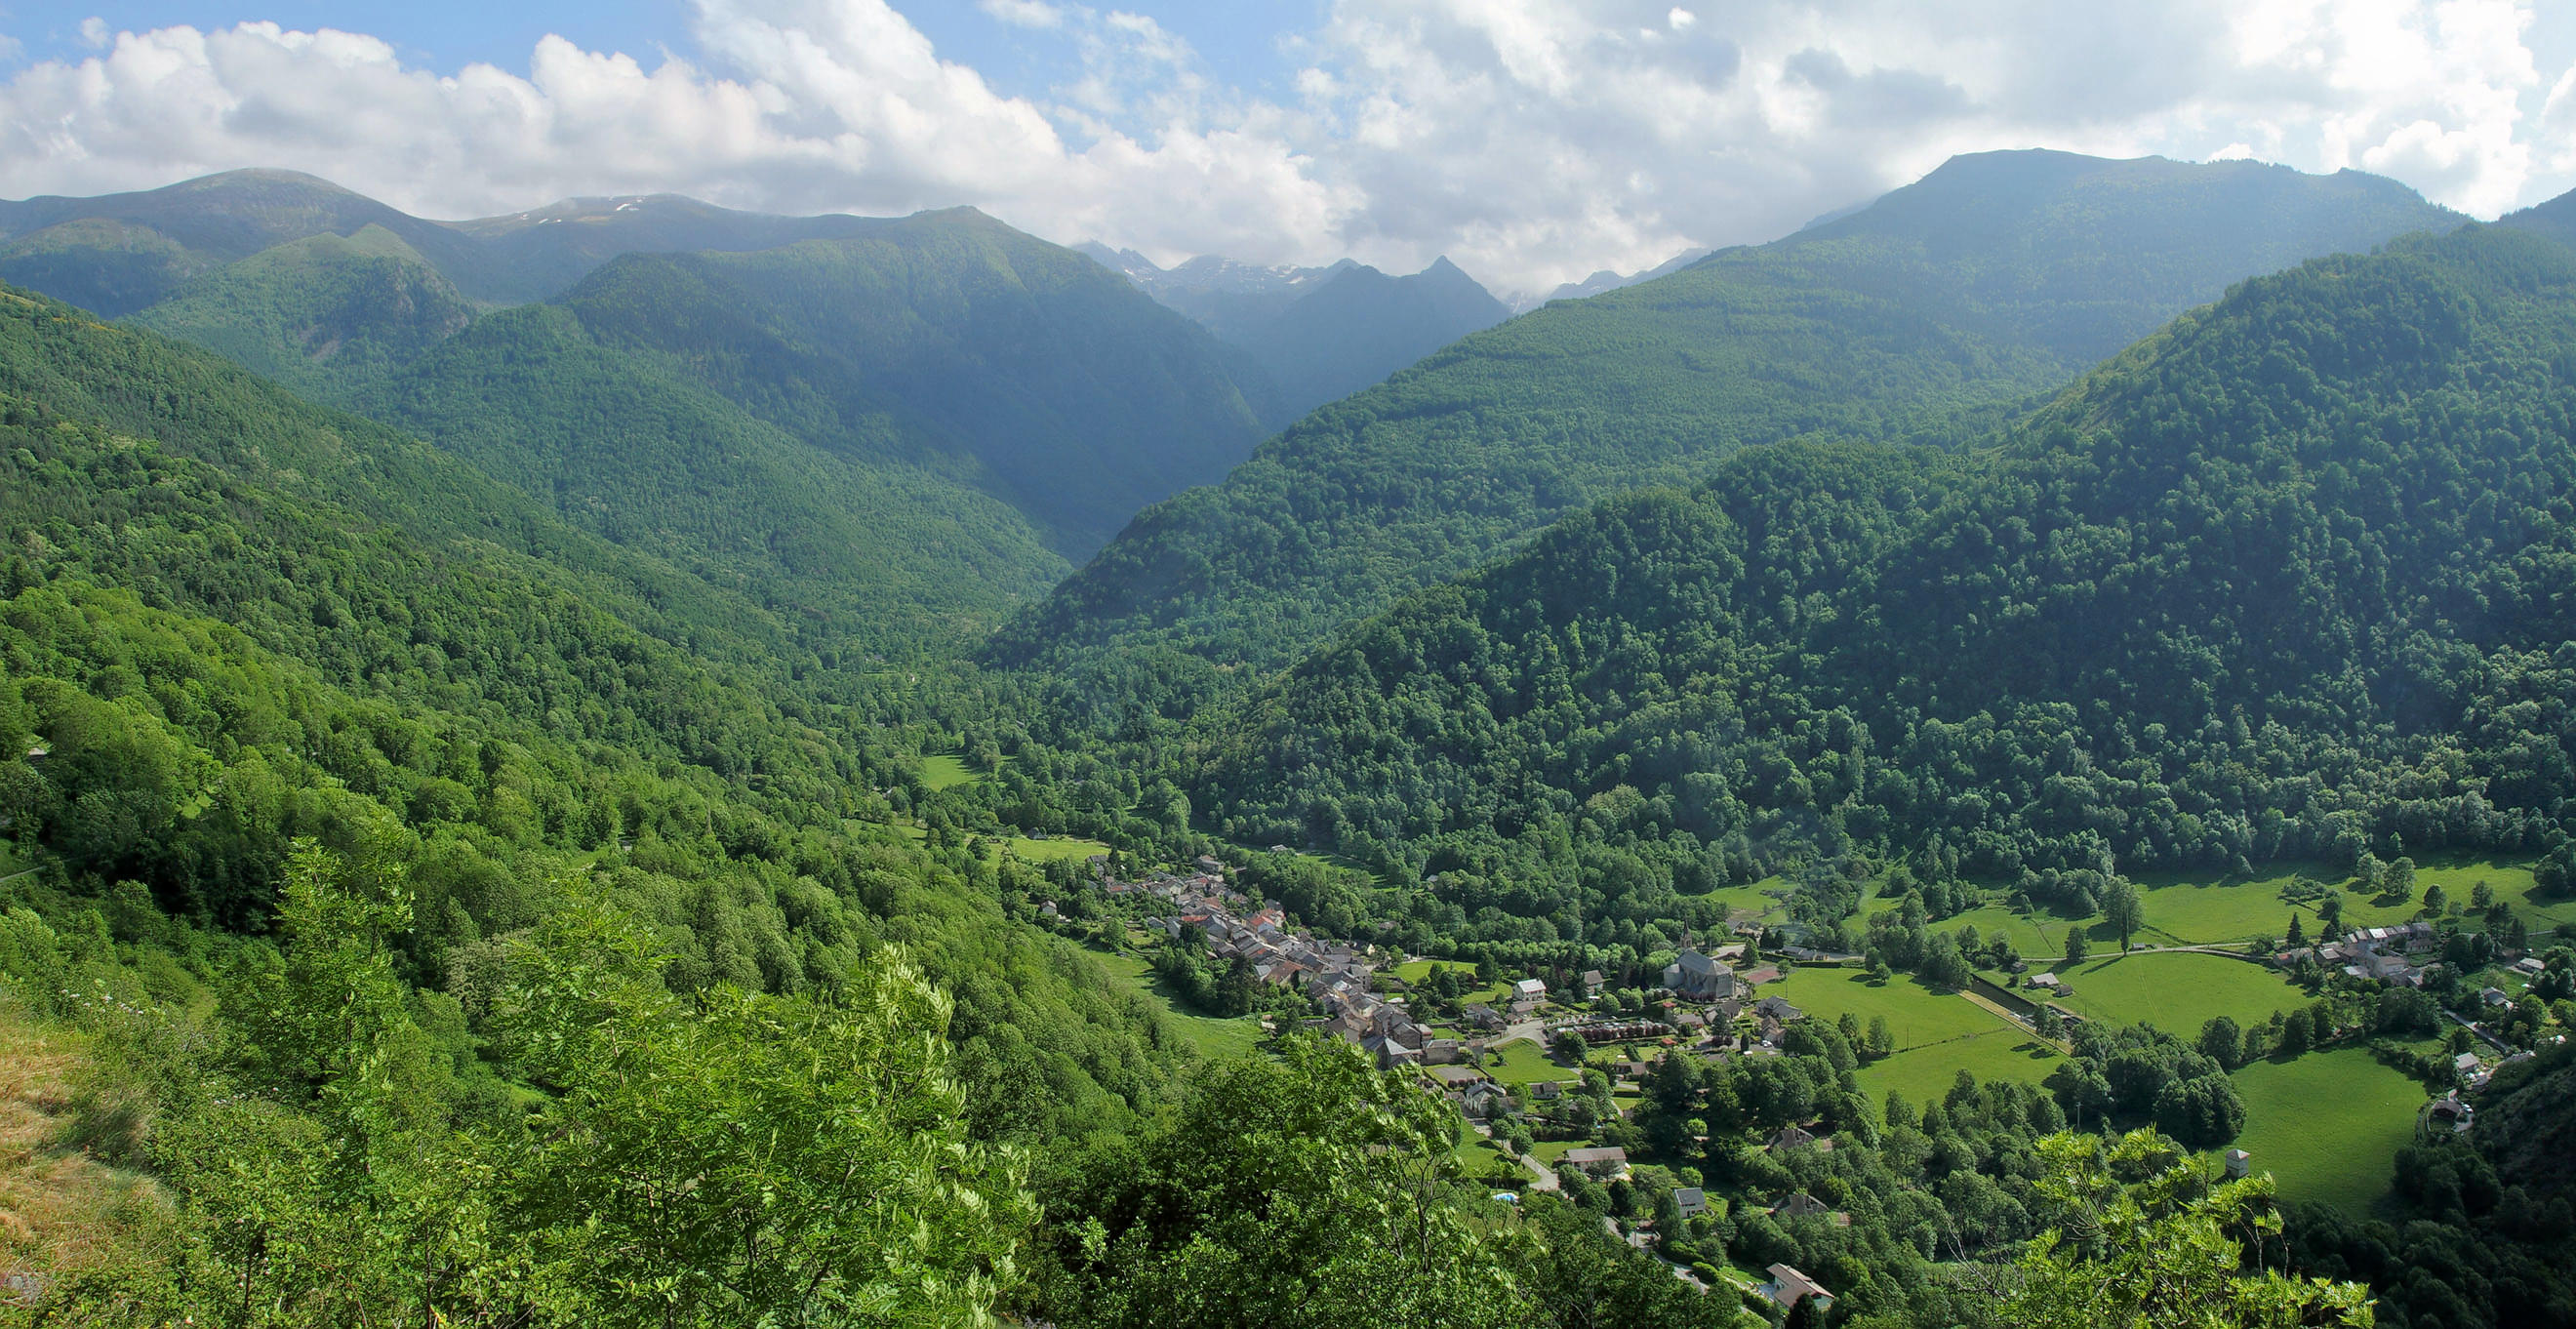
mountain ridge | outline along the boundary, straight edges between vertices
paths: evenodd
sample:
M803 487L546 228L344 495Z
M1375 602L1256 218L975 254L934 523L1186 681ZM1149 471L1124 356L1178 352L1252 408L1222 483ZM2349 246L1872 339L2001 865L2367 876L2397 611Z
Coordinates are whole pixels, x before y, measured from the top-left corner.
M2050 152L1972 155L1841 220L1762 247L1720 251L1659 280L1541 309L1453 344L1375 389L1319 409L1269 441L1217 488L1190 492L1140 514L1121 538L995 639L989 655L1001 664L1062 663L1112 642L1167 645L1202 661L1275 666L1402 591L1463 572L1562 515L1618 490L1688 482L1734 446L1821 431L1898 437L1949 411L1998 408L2045 391L2235 281L2307 258L2461 220L2394 182L2352 174L2323 177L2249 163L2116 162ZM2020 212L1999 218L1982 194L2018 199Z

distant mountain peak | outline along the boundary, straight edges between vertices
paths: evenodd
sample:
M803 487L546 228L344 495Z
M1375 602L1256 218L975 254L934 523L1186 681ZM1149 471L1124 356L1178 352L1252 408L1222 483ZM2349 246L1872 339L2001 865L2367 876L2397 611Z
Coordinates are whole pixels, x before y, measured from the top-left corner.
M1597 270L1581 282L1562 284L1544 296L1517 293L1509 303L1514 313L1521 313L1557 300L1581 299L1662 277L1682 269L1715 251L1701 246L1687 249L1653 267L1624 275L1610 269Z

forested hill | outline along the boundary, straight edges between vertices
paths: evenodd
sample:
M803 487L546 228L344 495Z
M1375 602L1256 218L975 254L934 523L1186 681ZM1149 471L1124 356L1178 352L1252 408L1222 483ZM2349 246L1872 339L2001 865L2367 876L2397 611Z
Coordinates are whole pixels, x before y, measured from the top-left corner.
M879 715L787 679L798 660L720 596L571 530L435 449L350 417L311 407L204 352L12 291L0 300L0 707L0 815L17 847L58 868L19 883L11 905L77 910L115 893L118 941L181 948L204 978L232 932L262 933L283 911L295 839L308 836L360 873L401 882L413 921L394 928L395 966L423 1019L459 1019L463 962L576 902L611 900L644 921L677 992L723 983L774 994L832 993L884 944L903 943L955 995L979 1129L997 1136L1081 1133L1155 1096L1174 1064L1149 1008L1075 955L1004 917L991 865L954 849L915 850L889 826L881 789L906 784L911 760L870 746ZM420 1111L461 1123L508 1104L457 1023L459 1083L424 1087ZM309 1086L280 1106L310 1108Z
M1108 540L1136 509L1188 485L1214 481L1249 453L1263 431L1212 337L1083 256L1033 238L968 208L916 215L863 238L809 242L748 254L626 255L585 279L562 302L600 342L655 361L826 450L952 467L1029 517L1060 548L1079 558Z
M419 248L383 224L290 241L191 278L135 320L210 348L304 393L419 433L521 490L568 522L756 600L819 648L872 651L971 642L1048 588L1143 505L1225 473L1262 431L1245 394L1268 391L1206 333L1081 257L964 210L872 224L868 234L739 254L636 254L612 260L553 303L484 313Z
M1378 388L1319 410L1268 444L1217 488L1188 493L1143 513L1113 545L995 640L994 657L1011 664L1076 658L1087 648L1167 643L1213 660L1281 664L1413 588L1465 572L1558 517L1611 494L1701 479L1731 449L1819 430L1897 437L1946 412L2042 393L2234 281L2320 254L2364 249L2400 234L2459 221L2393 182L2352 173L2320 178L2251 163L2117 162L2024 151L1963 157L1858 214L1763 247L1723 251L1664 279L1540 310L1460 342Z
M2236 866L2291 856L2347 860L2367 846L2550 848L2576 828L2576 436L2566 377L2576 358L2576 249L2491 226L2326 260L2251 282L2123 354L1988 445L1967 450L1797 443L1742 451L1695 491L1621 499L1565 521L1506 563L1410 598L1297 667L1241 722L1210 726L1222 749L1197 796L1240 842L1312 838L1411 876L1442 874L1432 912L1466 935L1547 939L1580 897L1589 927L1683 914L1687 892L1861 849L1915 857L1932 875Z
M645 251L759 249L803 239L861 234L885 222L842 215L800 218L737 212L674 196L572 199L526 212L456 224L418 218L318 178L291 171L252 169L207 176L154 190L89 198L44 197L0 203L0 278L115 318L169 298L191 278L282 244L320 236L349 236L371 225L401 239L471 299L504 305L548 298L619 253Z

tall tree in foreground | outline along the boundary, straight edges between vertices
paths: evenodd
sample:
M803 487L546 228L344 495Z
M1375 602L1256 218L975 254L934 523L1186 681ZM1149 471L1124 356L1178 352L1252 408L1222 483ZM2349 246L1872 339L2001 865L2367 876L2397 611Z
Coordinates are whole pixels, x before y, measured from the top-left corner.
M1510 1270L1536 1254L1518 1233L1479 1231L1455 1154L1457 1117L1449 1105L1374 1067L1348 1044L1297 1038L1275 1060L1246 1058L1205 1068L1172 1122L1139 1145L1112 1149L1083 1168L1091 1191L1072 1202L1086 1217L1068 1228L1063 1295L1053 1299L1061 1324L1100 1327L1255 1324L1278 1327L1502 1326L1524 1323L1528 1298Z
M2022 1329L2291 1329L2302 1325L2365 1329L2374 1322L2366 1288L2358 1284L2293 1278L2277 1270L2281 1226L2268 1177L2215 1183L2171 1141L2143 1129L2108 1143L2089 1135L2059 1134L2042 1141L2041 1194L2059 1211L2055 1225L2036 1240L2015 1270L2019 1282L2003 1295L1990 1323Z

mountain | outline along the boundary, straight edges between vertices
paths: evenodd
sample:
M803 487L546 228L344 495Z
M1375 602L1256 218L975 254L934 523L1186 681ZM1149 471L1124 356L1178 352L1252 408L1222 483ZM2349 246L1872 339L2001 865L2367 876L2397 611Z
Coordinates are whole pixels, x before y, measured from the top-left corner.
M1218 479L1256 443L1262 429L1208 337L1084 257L1032 238L967 208L906 218L866 237L810 242L747 254L626 255L604 267L564 296L563 304L599 342L660 365L825 449L953 468L1030 518L1065 553L1080 558L1112 537L1134 511L1181 488Z
M473 322L477 307L409 243L380 224L371 221L345 237L327 232L286 242L190 278L164 298L131 317L143 325L212 350L310 398L347 402L355 390L394 374Z
M1271 418L1278 424L1383 381L1388 375L1472 332L1502 322L1512 312L1444 257L1414 276L1395 277L1348 259L1327 267L1261 267L1203 255L1165 271L1132 250L1113 251L1094 242L1079 249L1123 274L1160 303L1187 315L1251 358L1278 388Z
M2498 225L2542 234L2563 243L2576 244L2576 193L2570 193L2499 218Z
M2576 433L2563 409L2566 365L2576 361L2576 251L2501 227L2474 227L2252 280L2110 361L2031 415L1957 449L1800 441L1738 450L1696 488L1621 498L1568 518L1490 569L1415 593L1295 666L1250 707L1207 726L1214 756L1192 798L1242 843L1294 838L1364 856L1407 878L1433 872L1464 936L1505 940L1574 916L1597 928L1685 916L1691 894L1845 854L1911 859L1930 874L2012 882L2042 901L2094 870L2223 869L2286 859L2350 860L2370 846L2532 852L2563 836L2576 786Z
M253 169L202 177L155 190L88 198L42 197L0 204L0 277L115 318L170 298L188 279L287 242L378 227L401 240L468 298L486 304L518 304L556 294L614 255L636 251L760 249L803 239L863 234L879 222L846 216L794 218L737 212L673 196L575 199L508 216L452 223L422 220L317 178L289 171Z
M1682 252L1654 267L1625 275L1606 269L1596 271L1581 282L1562 283L1544 297L1516 297L1511 303L1514 312L1519 313L1556 300L1579 299L1667 276L1715 252L1706 248L1694 248Z
M1010 1134L1065 1113L1054 1133L1143 1106L1170 1072L1170 1038L1138 1000L1067 947L1010 921L959 854L925 856L889 826L878 788L902 783L902 766L842 717L855 677L799 652L754 610L568 525L447 453L363 420L306 403L207 352L0 287L0 572L0 808L18 852L44 854L76 892L148 891L118 914L135 940L186 938L205 955L273 925L302 836L368 872L391 872L418 925L398 928L391 970L428 990L451 987L449 960L584 902L649 918L661 976L683 992L720 983L775 993L834 990L884 943L899 943L958 993L963 1076L983 1084L982 1128Z
M452 449L580 526L756 602L815 645L868 637L868 649L976 640L1108 540L1138 508L1221 476L1259 440L1268 380L1205 332L1089 262L965 209L904 219L764 218L675 199L579 200L511 217L456 224L423 222L304 176L243 171L148 194L8 205L32 222L68 212L120 225L149 226L183 262L145 272L102 264L96 251L55 250L61 286L150 293L132 320L209 348L317 400L384 420ZM486 297L548 290L552 304L491 310ZM627 253L706 242L714 249Z
M1263 447L1218 488L1187 493L1141 514L1116 542L994 641L993 657L1007 663L1073 659L1113 644L1171 646L1206 660L1276 665L1410 590L1470 569L1564 515L1612 493L1697 480L1734 448L1824 430L1897 438L1962 409L1996 411L2053 386L2233 282L2323 253L2366 249L2393 236L2461 220L2393 182L2353 172L2317 177L2251 163L2109 161L2044 151L1963 156L1861 212L1761 247L1723 251L1662 279L1543 309L1463 340L1377 388L1315 411Z

